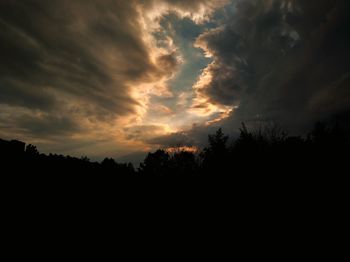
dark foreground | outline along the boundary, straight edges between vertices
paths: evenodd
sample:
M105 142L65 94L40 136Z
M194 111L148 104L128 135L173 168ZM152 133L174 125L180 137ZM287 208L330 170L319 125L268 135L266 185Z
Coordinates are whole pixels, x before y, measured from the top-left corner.
M148 155L137 170L130 163L124 164L117 163L112 159L107 158L100 163L91 161L87 158L78 158L51 154L47 155L39 153L35 146L18 141L10 141L0 140L0 159L2 176L23 175L34 178L38 175L44 175L48 178L53 177L65 178L69 181L83 179L91 176L97 179L121 179L159 177L185 180L200 177L213 180L241 180L267 183L295 183L312 182L316 183L346 177L349 172L348 164L349 158L349 133L338 126L328 127L319 123L306 137L288 136L281 128L273 127L249 131L244 124L240 130L240 137L229 145L229 138L222 133L221 128L215 135L209 135L208 146L200 152L195 154L191 152L179 151L171 154L161 149Z

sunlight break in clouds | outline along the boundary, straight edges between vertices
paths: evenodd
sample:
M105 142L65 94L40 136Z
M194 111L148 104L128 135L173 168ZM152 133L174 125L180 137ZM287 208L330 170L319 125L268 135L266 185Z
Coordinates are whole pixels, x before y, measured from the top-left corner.
M151 126L157 127L151 134L143 135L140 131L138 137L133 139L145 140L150 139L150 135L154 137L182 131L186 127L191 127L193 123L200 123L211 124L229 116L232 111L232 107L226 106L215 105L211 103L198 93L199 86L203 85L205 69L202 76L198 78L198 83L193 83L192 93L196 97L192 106L180 111L174 111L161 104L151 104L149 99L153 96L166 97L174 99L179 99L179 103L186 94L184 93L175 98L169 85L169 80L173 79L185 61L181 53L171 37L168 36L161 40L155 38L154 33L161 32L165 29L161 27L161 22L164 16L174 13L181 19L188 18L197 24L201 24L208 21L215 10L224 6L229 1L198 1L193 10L189 9L192 6L171 4L167 2L160 2L137 6L139 14L140 24L143 30L142 38L147 47L152 62L160 67L161 75L157 75L153 81L149 83L141 83L131 88L131 96L140 103L136 115L126 117L125 124L128 131ZM213 119L207 119L213 115L217 116Z
M32 0L24 1L16 0L8 1L0 1L0 37L2 62L0 66L0 138L17 139L36 144L42 152L53 152L78 156L86 154L93 158L109 156L115 157L136 151L145 151L151 149L147 141L154 137L180 131L196 122L205 120L187 111L194 92L189 84L181 99L170 82L175 79L187 61L171 33L161 39L155 34L165 34L166 29L161 25L164 18L176 14L179 20L190 20L199 27L209 21L216 10L224 6L227 1L223 0L212 1L206 0L190 1L186 0L106 0L96 1L72 0ZM183 102L180 108L173 105L178 102ZM157 102L155 98L164 99Z

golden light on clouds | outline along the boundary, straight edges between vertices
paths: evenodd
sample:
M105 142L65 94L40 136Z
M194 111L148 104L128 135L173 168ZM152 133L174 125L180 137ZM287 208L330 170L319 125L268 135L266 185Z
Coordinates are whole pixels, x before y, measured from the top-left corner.
M180 146L176 147L169 147L165 149L165 151L171 154L182 152L198 153L200 151L198 147L194 146Z
M215 10L225 5L229 1L223 0L219 0L214 3L211 1L205 1L197 5L195 9L187 6L175 5L164 2L150 3L137 6L139 16L138 21L142 33L141 37L145 45L148 49L148 54L156 70L151 74L147 80L140 83L133 83L130 86L130 94L132 98L138 102L134 114L128 116L120 119L119 121L128 131L144 127L153 128L152 132L143 130L147 138L165 135L180 131L184 128L189 127L194 123L200 123L207 124L214 123L228 116L233 108L212 104L199 90L204 87L210 82L211 76L209 70L204 70L202 74L192 88L192 94L185 92L174 98L178 101L178 109L174 110L162 104L156 104L150 101L152 96L165 98L169 98L174 96L168 82L174 78L184 62L184 60L172 37L168 35L163 39L159 40L155 38L154 33L160 32L164 30L161 25L161 19L165 16L171 13L175 13L181 19L186 17L199 24L207 21ZM208 122L206 118L214 114L219 114L218 118L212 119ZM187 106L187 102L192 95L194 98L192 105ZM129 136L130 143L138 138Z
M194 80L200 69L188 66L192 61L179 42L175 22L190 21L191 26L203 29L216 11L230 1L224 0L174 1L169 0L91 1L53 1L49 3L38 1L38 5L45 11L32 16L30 4L17 4L17 1L9 1L10 10L19 8L23 15L23 21L30 20L30 25L18 23L7 16L3 25L4 34L8 34L8 45L13 53L9 54L7 63L14 67L5 72L2 94L6 103L0 105L2 109L0 115L6 122L6 129L1 130L1 137L13 139L12 133L16 133L18 139L44 147L44 151L76 155L86 152L92 157L99 155L117 157L131 151L148 150L153 146L148 142L154 138L188 130L195 124L204 125L210 121L228 116L229 109L212 103L199 89L203 88L210 79L209 73L205 70L198 80ZM181 74L183 69L191 71L187 75ZM194 43L195 39L191 39L191 48L195 50ZM23 72L23 79L17 75L18 71ZM176 20L162 24L169 18ZM190 81L182 81L182 77L190 79ZM61 147L62 141L69 146ZM199 50L197 56L203 56Z
M193 88L195 92L196 96L193 100L192 106L188 111L201 117L208 117L215 114L220 115L213 119L204 122L206 125L210 125L219 122L224 119L230 116L234 109L234 106L228 106L212 102L210 98L206 93L206 90L211 83L213 79L211 68L213 66L215 66L215 62L213 62L207 66L199 77L197 82L194 84Z

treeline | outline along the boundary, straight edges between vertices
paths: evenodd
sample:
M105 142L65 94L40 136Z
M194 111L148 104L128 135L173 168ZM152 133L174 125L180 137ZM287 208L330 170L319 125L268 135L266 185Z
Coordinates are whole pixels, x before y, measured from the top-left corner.
M97 174L111 175L122 178L137 177L175 177L179 178L188 177L208 177L242 179L265 177L283 178L310 177L321 176L321 171L333 175L346 174L347 170L342 169L346 164L350 141L348 132L337 125L330 127L318 122L308 136L290 136L278 126L267 126L249 130L245 124L241 125L239 137L233 141L219 129L216 133L208 136L208 146L197 153L186 151L179 151L170 153L165 150L159 150L148 154L137 170L132 164L121 164L108 157L101 162L92 162L86 157L78 158L52 154L47 155L39 153L35 145L26 145L19 141L10 141L0 140L0 151L1 167L7 175L17 171L30 174L37 173L48 175L53 174L78 175Z
M190 152L181 151L171 154L163 150L159 150L154 153L149 153L139 169L139 174L149 176L198 176L239 179L262 178L266 184L266 178L279 179L285 179L289 176L292 179L319 177L323 176L326 172L331 175L347 174L347 165L350 140L349 132L337 125L330 126L320 123L316 123L312 131L305 136L291 136L281 128L275 125L269 125L249 130L243 122L239 137L233 141L219 129L216 133L208 136L208 146L196 155Z

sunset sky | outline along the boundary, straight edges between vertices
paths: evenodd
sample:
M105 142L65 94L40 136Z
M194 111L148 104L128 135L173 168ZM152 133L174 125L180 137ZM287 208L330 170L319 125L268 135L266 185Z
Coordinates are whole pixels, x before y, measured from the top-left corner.
M310 127L315 121L347 118L350 114L350 51L350 13L349 0L113 0L0 0L0 138L20 140L37 145L40 151L79 156L86 155L94 160L109 157L126 159L159 148L182 146L201 147L209 133L221 126L227 134L236 132L241 122L275 121L292 132L302 132Z

